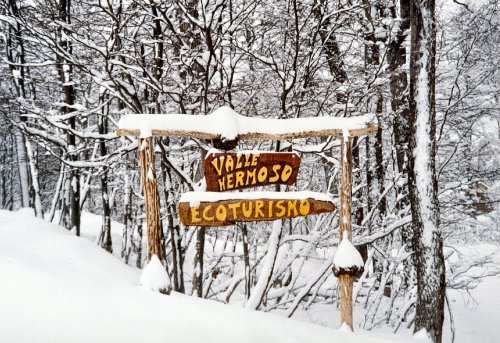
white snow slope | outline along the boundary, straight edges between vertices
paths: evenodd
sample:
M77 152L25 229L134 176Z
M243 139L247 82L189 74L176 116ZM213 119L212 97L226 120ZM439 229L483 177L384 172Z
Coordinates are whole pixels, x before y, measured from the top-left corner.
M384 338L330 329L265 313L257 312L177 294L168 296L142 289L138 285L141 272L125 265L115 257L98 248L88 240L74 236L60 227L34 218L28 210L15 212L0 211L0 343L45 342L55 343L90 342L124 343L131 342L198 342L237 343L254 342L262 343L295 342L320 342L365 343L394 342L393 338Z

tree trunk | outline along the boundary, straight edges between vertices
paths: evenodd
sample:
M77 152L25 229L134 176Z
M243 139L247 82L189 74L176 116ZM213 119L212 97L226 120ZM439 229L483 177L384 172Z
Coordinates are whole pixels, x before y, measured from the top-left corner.
M70 217L70 221L66 223L67 229L74 230L78 237L80 234L80 219L81 215L80 204L80 173L77 167L71 167L70 172L69 203ZM72 81L72 66L62 54L57 54L56 58L57 62L59 77L63 90L64 105L62 107L63 113L68 114L74 112L75 96L75 90ZM59 20L67 24L71 24L70 16L71 10L71 0L59 0L58 6ZM72 46L68 37L69 33L61 25L58 30L58 42L67 55L72 55ZM68 156L71 161L77 161L78 157L76 137L71 131L67 131ZM68 125L71 130L76 130L76 116L70 116L68 120Z
M206 229L202 227L196 228L196 242L195 244L196 252L193 265L194 265L193 279L192 284L192 294L196 293L198 297L203 297L204 265L203 261L204 255L205 239ZM204 177L203 163L200 163L199 167L196 174L194 178L198 180ZM202 162L205 158L206 152L202 152L200 158Z
M203 263L205 240L205 228L197 228L196 230L195 257L194 262L193 283L193 287L192 294L196 294L196 296L201 297L203 296L203 273L204 263Z
M9 65L14 81L14 85L17 97L23 99L26 97L25 84L25 70L23 65L25 62L25 54L21 28L19 21L14 24L9 24L9 29L7 39L7 58L9 62L22 64L15 67L13 63ZM16 144L18 168L21 192L21 206L26 208L33 205L30 200L30 189L29 156L27 150L27 138L22 131L18 130L15 135L16 139ZM9 14L15 18L19 16L19 12L16 0L9 0L8 5ZM26 123L27 119L22 113L20 108L19 117L20 122Z
M444 318L445 284L445 269L443 251L443 242L439 225L438 186L436 172L436 152L435 91L435 59L436 45L435 0L414 0L411 9L411 48L410 71L410 98L411 120L410 149L412 153L409 162L409 173L410 199L412 212L413 244L417 281L417 292L415 326L415 332L425 329L434 343L442 342L442 329Z
M245 223L241 226L243 246L244 267L245 273L244 271L245 277L245 299L248 300L250 296L251 288L251 279L250 262L249 251L248 236L248 232L246 223Z
M268 245L267 250L259 276L257 283L245 306L246 308L256 310L259 308L264 299L268 287L271 280L279 248L279 244L281 239L283 222L280 220L275 220L272 225L272 231L268 241Z
M406 31L410 26L409 18L410 12L410 0L400 0L400 17L401 25L394 38L388 43L389 47L388 52L388 67L390 75L391 108L393 113L393 125L394 139L396 154L397 172L406 174L406 164L409 134L409 107L406 93L408 88L407 71L403 69L406 62L406 48L404 44L406 37ZM400 209L405 207L405 203L397 200L396 207ZM398 186L398 194L404 192L406 188Z
M99 244L102 248L111 253L113 252L111 234L111 212L108 188L108 167L104 165L101 175L100 179L101 185L101 194L103 214L103 221L100 235L99 240ZM108 123L107 114L103 113L98 119L98 125L99 133L104 135L108 133ZM99 146L100 154L103 157L107 155L107 149L105 140L102 138L99 142Z
M43 219L44 215L40 192L39 175L38 170L37 159L36 154L33 148L29 139L25 139L26 148L26 152L28 157L29 162L31 179L32 185L32 191L33 207L35 212L35 216Z

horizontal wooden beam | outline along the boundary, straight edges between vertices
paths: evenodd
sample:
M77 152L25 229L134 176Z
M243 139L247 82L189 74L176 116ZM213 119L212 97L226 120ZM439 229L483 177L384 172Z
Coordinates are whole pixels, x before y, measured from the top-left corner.
M147 114L125 115L120 119L116 133L119 136L171 136L188 137L209 140L233 141L242 140L252 141L269 140L288 140L312 137L341 136L348 134L353 137L374 134L378 129L374 115L367 115L348 117L332 117L328 116L292 118L284 119L242 116L227 107L222 107L212 113L207 115L169 114Z
M307 131L292 133L262 133L257 132L251 133L246 133L237 135L236 139L242 141L258 141L271 140L276 141L297 139L315 137L342 137L344 130L340 129L324 129L326 130ZM197 131L163 130L165 129L151 129L151 136L171 136L202 139L206 140L221 139L220 135ZM347 131L351 137L356 137L360 136L373 135L377 132L378 128L377 124L368 124L365 128L351 129ZM141 129L117 129L116 132L117 136L141 136Z

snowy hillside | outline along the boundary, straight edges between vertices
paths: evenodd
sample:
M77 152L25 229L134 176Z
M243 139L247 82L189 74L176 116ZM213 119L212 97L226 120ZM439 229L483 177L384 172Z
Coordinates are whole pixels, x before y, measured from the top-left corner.
M28 210L15 212L0 211L0 269L1 273L0 294L0 342L27 342L95 342L146 342L150 343L159 342L215 342L219 343L240 342L276 343L281 342L330 342L354 343L403 342L394 338L385 338L334 330L265 313L249 311L236 307L176 294L168 296L143 290L137 286L140 275L139 271L127 266L86 239L73 236L62 228L34 218Z

